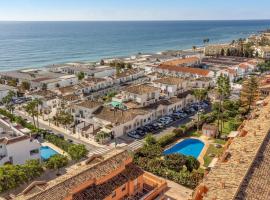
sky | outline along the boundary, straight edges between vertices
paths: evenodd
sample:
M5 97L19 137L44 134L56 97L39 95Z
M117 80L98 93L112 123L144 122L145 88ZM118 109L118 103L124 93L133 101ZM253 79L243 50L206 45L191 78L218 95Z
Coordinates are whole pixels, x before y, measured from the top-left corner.
M0 20L3 21L9 20L14 21L62 21L85 20L220 20L265 19L270 19L270 0L185 0L0 0Z

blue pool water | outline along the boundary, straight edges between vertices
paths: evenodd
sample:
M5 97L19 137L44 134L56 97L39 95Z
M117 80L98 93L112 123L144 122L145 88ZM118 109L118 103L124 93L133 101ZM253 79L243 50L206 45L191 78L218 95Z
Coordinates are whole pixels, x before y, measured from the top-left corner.
M43 146L40 148L40 152L42 160L47 160L54 155L58 154L56 151L51 148L47 146Z
M199 156L204 146L204 144L202 141L195 139L186 139L178 143L169 149L165 150L164 153L166 155L175 153L179 153L188 156L192 156L196 158Z

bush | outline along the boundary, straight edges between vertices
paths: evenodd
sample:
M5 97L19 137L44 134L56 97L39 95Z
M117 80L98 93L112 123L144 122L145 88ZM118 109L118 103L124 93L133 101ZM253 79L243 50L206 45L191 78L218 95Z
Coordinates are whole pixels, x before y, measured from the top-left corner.
M178 129L174 129L173 131L174 132L163 136L158 140L158 144L162 147L164 147L174 142L184 136L185 136L184 131L180 128L176 128Z
M186 164L185 164L187 168L188 171L191 172L194 170L197 170L200 166L200 164L198 160L191 156L187 156L186 159Z
M88 154L88 150L86 149L85 145L79 144L80 145L72 144L70 143L65 140L54 135L46 135L45 138L47 140L51 143L55 145L63 150L69 154L73 160L79 160L84 157Z
M169 154L171 155L166 155L164 158L164 164L168 169L179 172L179 171L183 169L183 167L186 163L186 157L184 155L180 154Z
M50 169L56 169L58 170L63 167L67 165L68 163L68 158L65 156L59 154L55 154L57 155L52 155L54 156L50 157L46 164L46 167Z
M149 159L156 157L160 157L162 155L163 151L163 149L159 146L161 145L156 144L154 145L147 145L142 148L136 153L138 155L136 156L142 157L151 158Z
M157 139L156 141L155 136L154 138L152 134L148 134L145 139L145 144L148 145L154 145L157 143Z
M22 184L32 180L35 178L40 176L43 171L43 169L41 165L38 160L29 160L23 165L12 165L8 164L6 165L0 166L0 192L3 192L7 190L16 188L17 187Z
M72 145L68 148L68 152L71 157L73 160L77 160L77 161L84 157L86 157L88 153L88 151L85 146L80 144L81 145Z

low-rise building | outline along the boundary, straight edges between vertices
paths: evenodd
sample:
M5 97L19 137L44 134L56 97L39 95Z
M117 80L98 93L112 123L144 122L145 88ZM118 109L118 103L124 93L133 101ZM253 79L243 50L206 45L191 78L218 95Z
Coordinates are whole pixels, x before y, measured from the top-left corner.
M172 66L176 66L181 67L179 66L185 67L189 67L193 66L192 67L196 66L200 64L200 59L197 57L186 57L188 58L184 58L172 60L167 61L162 63L162 65Z
M161 94L163 94L167 97L170 98L174 96L176 96L181 93L188 89L188 85L186 80L180 78L172 77L164 77L166 78L161 78L153 81L153 85L161 89Z
M255 53L258 52L258 56L261 58L268 60L270 59L270 46L258 46L260 47L255 47Z
M136 85L125 88L124 88L122 93L124 101L130 101L130 100L142 107L152 104L158 101L160 96L160 88L155 87L145 84L139 84L141 85Z
M16 93L17 91L17 89L16 88L11 86L5 85L0 84L0 103L3 99L3 98L7 96L10 90L11 91L12 91Z
M214 137L212 138L216 137L217 133L218 135L218 129L215 125L205 124L204 124L202 128L202 134L205 136L210 137Z
M198 68L188 67L183 67L167 65L159 65L155 70L160 73L171 76L180 77L191 77L195 78L204 77L214 77L214 72L210 71L210 70Z
M27 160L36 159L40 160L40 144L38 141L31 138L23 133L22 131L26 131L23 127L15 126L12 125L7 118L0 116L0 165L3 165L8 163L17 165L18 164L24 164Z

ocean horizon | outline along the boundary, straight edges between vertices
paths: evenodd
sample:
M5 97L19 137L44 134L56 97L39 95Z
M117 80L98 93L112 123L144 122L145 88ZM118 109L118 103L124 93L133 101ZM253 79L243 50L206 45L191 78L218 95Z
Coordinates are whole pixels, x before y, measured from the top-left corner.
M229 42L234 39L243 38L248 36L270 28L270 20L189 20L177 21L0 21L0 71L14 70L24 68L43 67L47 65L60 63L80 61L97 61L103 58L107 58L133 55L139 52L144 53L155 53L168 50L178 50L191 49L192 46L202 46L204 38L209 38L211 43L224 43Z

